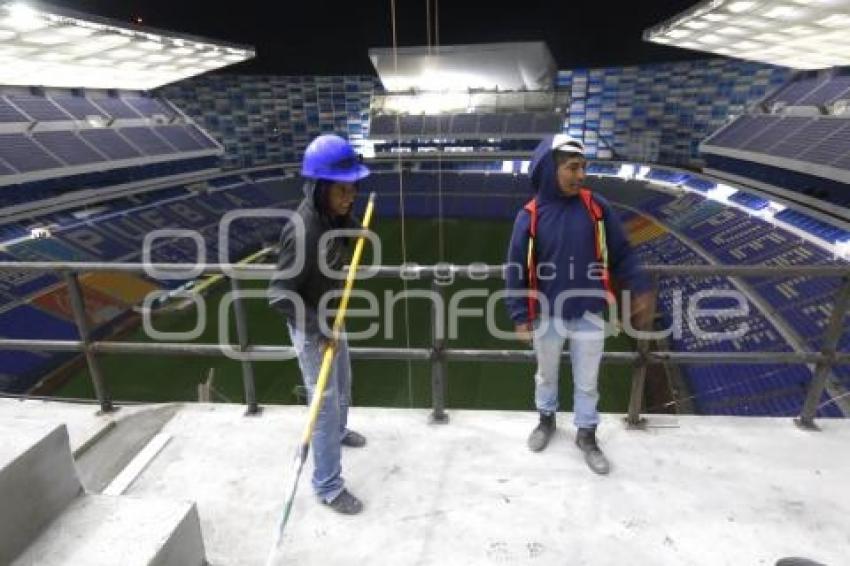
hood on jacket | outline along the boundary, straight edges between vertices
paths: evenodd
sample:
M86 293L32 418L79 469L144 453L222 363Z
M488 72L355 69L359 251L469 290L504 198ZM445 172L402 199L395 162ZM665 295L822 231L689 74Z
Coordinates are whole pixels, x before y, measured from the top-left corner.
M328 223L333 227L340 227L345 225L352 216L351 210L347 215L339 217L332 217L328 208L327 199L327 191L334 182L321 179L312 179L306 178L302 189L306 198L320 216L325 218Z
M305 178L304 184L302 188L304 194L308 201L312 204L316 211L325 216L329 216L326 197L326 193L330 185L329 181Z
M565 134L545 135L534 151L529 168L529 172L532 188L537 195L540 203L556 200L564 197L560 190L557 179L557 168L554 156L555 149L567 145L577 153L583 154L583 147L580 141Z

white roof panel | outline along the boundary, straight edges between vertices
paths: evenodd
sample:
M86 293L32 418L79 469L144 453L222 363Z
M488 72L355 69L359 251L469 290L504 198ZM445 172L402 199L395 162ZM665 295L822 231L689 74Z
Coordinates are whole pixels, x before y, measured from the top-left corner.
M686 11L644 32L644 39L656 43L799 69L817 69L850 65L850 0L706 0Z
M442 46L434 47L374 48L369 50L369 56L385 89L390 92L411 91L445 92L450 91L467 91L471 89L496 90L550 90L554 88L557 71L557 66L546 44L542 42L521 42Z
M6 85L127 89L132 90L148 90L252 58L255 54L253 48L130 25L34 2L23 3L0 0L0 84Z

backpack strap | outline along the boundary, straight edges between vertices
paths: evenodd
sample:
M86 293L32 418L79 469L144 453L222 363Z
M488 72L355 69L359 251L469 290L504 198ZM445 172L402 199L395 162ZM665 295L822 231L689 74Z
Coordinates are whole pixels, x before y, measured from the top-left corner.
M528 286L529 291L528 296L528 306L529 320L534 321L537 316L537 305L536 294L538 289L537 270L536 243L538 220L538 212L536 198L533 198L524 205L524 209L528 212L530 216L527 257L526 263Z
M604 216L604 209L593 197L592 193L589 189L583 188L579 190L579 195L594 225L594 231L595 249L597 261L602 265L602 281L609 303L616 300L610 275L608 250L607 246Z

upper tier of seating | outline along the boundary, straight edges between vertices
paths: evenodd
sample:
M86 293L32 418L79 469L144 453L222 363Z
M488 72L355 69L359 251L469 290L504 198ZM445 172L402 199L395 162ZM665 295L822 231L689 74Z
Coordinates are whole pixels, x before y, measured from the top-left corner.
M708 139L705 144L770 155L850 170L850 119L831 116L808 117L772 115L745 115L717 134Z
M62 168L98 164L106 164L112 161L179 156L179 154L218 150L218 146L194 125L139 126L119 128L98 128L63 130L51 130L0 134L0 181L21 174L54 170L59 175L70 174ZM122 164L112 163L109 167L116 167Z
M700 146L708 167L738 176L742 176L787 190L845 205L850 202L840 187L850 182L850 114L846 109L850 104L850 75L843 74L800 75L765 101L760 106L740 116L705 139Z
M21 122L40 122L85 120L92 117L106 119L138 119L160 117L170 121L179 114L165 102L153 97L134 95L110 96L103 94L93 94L89 96L78 94L53 94L42 96L30 94L11 93L0 96L0 122L10 123Z
M828 105L840 100L850 100L850 75L839 75L835 76L826 75L822 76L803 76L791 82L769 98L768 103L782 103L789 106L807 106Z
M25 90L6 87L0 94L0 186L14 185L47 179L189 159L221 153L221 146L164 100L146 95L100 91L85 92L72 90L41 93L36 89Z

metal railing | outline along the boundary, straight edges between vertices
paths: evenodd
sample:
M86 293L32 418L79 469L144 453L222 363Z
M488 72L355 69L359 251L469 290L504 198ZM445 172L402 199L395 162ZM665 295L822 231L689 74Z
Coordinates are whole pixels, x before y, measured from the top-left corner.
M794 422L805 428L816 428L814 420L831 368L838 363L850 363L850 352L838 352L837 347L842 334L844 317L850 308L850 266L740 266L684 265L673 266L649 265L643 268L656 279L665 276L713 277L718 276L741 277L787 276L840 277L842 282L835 296L833 308L820 351L776 352L685 352L653 350L649 339L638 339L636 352L603 352L603 363L632 364L632 384L626 420L629 426L640 427L647 367L652 364L675 363L683 364L780 363L815 364L815 370L800 415ZM227 350L245 354L274 354L295 357L292 346L250 345L243 303L237 293L234 303L238 344L163 342L156 343L101 341L92 339L83 296L78 279L78 273L99 272L145 273L152 269L159 273L185 273L198 267L193 264L162 264L87 262L0 262L0 270L61 272L68 286L74 318L81 340L0 339L0 349L75 352L84 353L97 399L103 412L112 412L115 408L99 366L97 354L134 354L145 353L180 356L224 357ZM532 349L465 349L447 348L445 340L437 330L437 322L441 316L435 303L431 304L431 345L427 348L393 348L355 347L350 349L352 359L429 361L431 365L432 405L431 419L436 422L447 422L445 402L449 361L510 362L528 362L536 360ZM438 277L450 276L477 280L503 276L505 266L460 265L442 264L434 266L383 266L371 268L376 276L388 278L408 277L431 281L432 290L442 296L446 286L438 284ZM240 277L269 277L277 268L273 265L208 264L202 267L202 273L220 275L230 280L233 291L238 292ZM257 400L252 360L243 358L241 364L247 414L257 414L260 410ZM569 359L569 352L562 352L562 359Z

